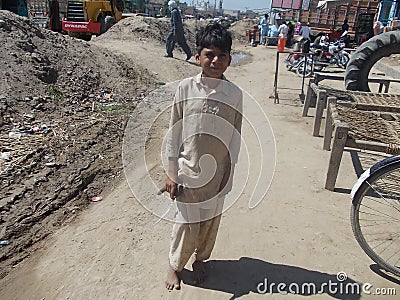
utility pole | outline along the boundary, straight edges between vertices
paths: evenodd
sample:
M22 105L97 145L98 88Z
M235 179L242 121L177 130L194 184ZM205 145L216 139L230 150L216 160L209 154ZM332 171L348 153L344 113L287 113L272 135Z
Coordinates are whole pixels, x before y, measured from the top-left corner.
M215 19L216 16L216 0L214 0L214 12L213 15Z

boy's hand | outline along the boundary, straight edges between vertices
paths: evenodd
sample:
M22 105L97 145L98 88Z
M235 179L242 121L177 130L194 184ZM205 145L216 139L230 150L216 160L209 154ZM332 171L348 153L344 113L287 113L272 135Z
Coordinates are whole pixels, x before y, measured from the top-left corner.
M176 198L178 174L178 165L177 158L169 158L168 167L167 177L165 185L165 191L167 191L170 195L171 200Z
M175 199L176 195L175 196L177 189L177 183L173 180L171 178L167 177L165 185L165 190L170 194L170 198L173 199Z

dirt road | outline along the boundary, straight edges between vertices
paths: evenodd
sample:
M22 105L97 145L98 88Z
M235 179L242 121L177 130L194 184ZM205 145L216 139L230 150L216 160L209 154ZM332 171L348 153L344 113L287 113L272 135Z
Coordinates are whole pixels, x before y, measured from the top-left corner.
M238 201L223 216L218 238L211 260L206 266L209 276L203 286L192 286L189 271L185 272L181 291L167 292L163 284L166 271L171 223L166 221L154 224L157 218L142 207L133 196L124 179L103 201L95 203L73 223L61 229L41 244L40 249L14 268L12 272L0 282L1 299L235 299L263 299L270 296L260 294L274 283L272 298L289 299L313 294L299 291L299 295L281 295L275 288L280 282L294 288L305 283L314 283L317 287L337 281L338 272L345 272L349 278L344 283L371 283L371 294L378 288L398 287L396 283L376 274L370 269L371 261L362 251L353 237L349 221L350 203L349 191L357 178L348 151L344 155L337 182L338 192L330 192L323 188L330 153L322 150L322 138L311 137L312 118L301 118L301 103L296 99L299 91L292 91L291 99L284 100L278 105L268 98L272 90L275 49L262 47L251 48L238 45L234 49L248 52L253 56L250 63L230 68L226 75L256 99L269 118L276 140L276 168L271 187L262 202L254 209L247 208L251 190L245 190ZM182 60L170 60L162 58L163 47L153 47L154 58L148 67L164 79L177 80L182 69L186 75L200 72L197 67ZM296 75L282 70L280 80L281 87L300 87L301 81ZM138 58L137 45L126 42L122 45L108 45L113 49ZM345 294L335 294L333 289L315 298L359 299L359 295ZM254 184L254 177L248 184ZM142 178L137 178L138 185ZM250 139L249 146L254 145Z

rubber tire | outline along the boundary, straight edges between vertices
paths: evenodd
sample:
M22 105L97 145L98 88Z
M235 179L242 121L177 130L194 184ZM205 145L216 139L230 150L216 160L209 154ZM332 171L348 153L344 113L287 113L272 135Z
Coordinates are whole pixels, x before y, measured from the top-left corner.
M368 81L369 72L375 63L382 58L394 54L400 53L400 31L392 31L377 35L365 42L353 53L349 62L346 68L345 77L345 86L347 90L363 91L370 92Z
M366 241L362 233L359 222L359 217L358 213L362 200L364 196L368 191L370 187L365 181L358 189L355 194L352 204L350 217L353 233L357 241L365 253L376 263L383 269L396 275L400 277L400 268L397 268L387 263L377 254L373 251ZM372 185L378 179L382 178L385 174L394 170L395 169L400 169L400 162L396 162L383 167L371 175L367 180Z
M296 70L296 74L300 77L303 77L304 65L304 61L300 62ZM304 77L310 77L312 73L311 70L312 70L312 66L311 64L307 62L306 66L305 75Z
M341 69L342 68L346 69L348 64L350 60L350 55L347 53L341 55L343 55L344 58L345 56L345 62L343 64L339 62L338 61L338 65Z
M101 34L105 33L107 31L115 24L116 24L115 18L111 16L106 16L102 15L98 17L98 22L100 22L100 30Z
M80 39L87 41L90 41L92 36L91 34L84 34L77 32L70 32L69 30L68 34L71 38L72 37Z
M114 17L110 16L106 16L105 19L105 31L109 30L115 23L116 25L116 21Z

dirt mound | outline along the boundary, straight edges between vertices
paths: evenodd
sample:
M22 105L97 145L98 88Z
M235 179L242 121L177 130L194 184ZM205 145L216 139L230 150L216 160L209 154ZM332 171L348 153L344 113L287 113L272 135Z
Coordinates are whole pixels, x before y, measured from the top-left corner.
M243 43L247 43L246 36L246 30L249 30L253 25L257 25L258 21L255 19L246 19L233 23L229 29L232 33L233 39Z
M145 41L154 42L160 44L165 44L165 40L169 32L171 27L169 18L155 18L139 16L125 18L119 22L104 34L95 39L99 41L104 40L108 42L113 39L117 40L140 41ZM206 25L209 21L186 20L184 23L185 36L188 44L194 52L195 48L195 38L197 30L202 26ZM177 49L181 50L179 46Z
M127 18L119 22L103 35L94 39L95 43L90 43L39 28L25 19L6 11L0 11L0 39L2 43L0 59L5 67L0 69L0 238L6 245L1 246L0 265L5 275L9 267L28 256L34 245L61 225L75 216L77 211L88 205L93 197L106 194L121 172L121 148L123 133L129 114L150 89L154 89L155 71L147 70L153 57L149 56L143 61L135 61L105 47L95 46L101 42L108 44L124 40L141 42L137 48L150 51L152 45L163 45L170 27L168 18L159 19L142 17ZM194 51L196 31L201 27L209 21L185 20L185 31L188 43ZM230 29L236 39L243 40L250 21L236 23ZM193 71L178 60L170 61L184 76ZM158 65L160 60L152 63Z
M114 39L116 40L143 41L155 42L159 44L165 44L165 40L171 27L169 18L155 18L139 16L125 18L119 22L104 34L94 39L97 41L102 41L109 42ZM194 53L196 40L195 39L197 31L202 27L206 26L210 21L208 20L200 20L190 19L184 21L185 38ZM250 28L252 25L257 24L257 20L247 19L232 24L228 30L232 33L233 39L244 42L246 37L246 30ZM181 50L179 46L177 49Z
M120 146L127 117L152 83L151 76L148 71L121 56L116 56L94 45L56 33L41 29L25 19L6 11L0 11L0 37L1 43L0 56L3 66L0 71L0 240L10 244L1 247L0 263L3 269L27 256L29 247L47 235L72 215L79 208L86 205L91 197L101 195L104 189L121 171Z

